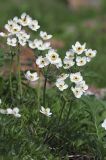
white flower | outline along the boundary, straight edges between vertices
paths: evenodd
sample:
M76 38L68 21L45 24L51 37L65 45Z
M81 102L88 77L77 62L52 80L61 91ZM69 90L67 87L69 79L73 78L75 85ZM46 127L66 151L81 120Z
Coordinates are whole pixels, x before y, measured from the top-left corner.
M62 81L66 80L69 76L69 74L66 74L64 73L59 76L58 77L57 81Z
M72 49L68 51L67 50L65 58L68 59L73 60L74 58L74 53Z
M81 98L81 97L85 92L86 91L88 90L88 85L86 85L85 81L80 81L82 82L76 83L76 86L71 88L73 92L73 94L74 94L76 98Z
M21 44L19 45L25 46L27 42L30 37L30 35L29 35L23 30L16 34L17 38L18 36L18 42Z
M6 110L2 109L0 109L0 113L2 114L6 114L7 113Z
M85 50L86 43L85 43L82 45L78 42L77 41L75 45L72 45L72 47L73 51L79 55L82 54Z
M72 59L64 58L63 63L66 65L62 67L65 69L68 69L72 67L72 65L73 67L75 63Z
M62 79L62 81L57 80L56 83L56 85L60 91L62 91L68 88L68 85L66 84L65 83Z
M38 47L38 50L41 50L43 45L43 41L41 40L35 39L34 42L36 46L37 49Z
M34 41L28 41L29 47L33 49L37 48L36 47L36 45Z
M36 64L40 67L38 68L42 68L50 64L49 63L49 62L47 58L45 56L44 58L41 56L39 56L36 61Z
M2 102L0 98L0 100L0 105Z
M40 31L40 36L43 40L47 40L52 38L52 35L48 35L47 32Z
M37 72L31 73L30 71L26 71L28 72L25 74L26 79L33 82L34 81L38 80L39 78Z
M36 31L41 27L38 25L38 21L36 20L32 20L30 24L29 23L29 28L34 31Z
M21 26L12 20L10 20L9 19L8 24L5 25L5 29L9 32L13 34L15 34L21 31Z
M13 112L12 113L14 116L19 118L20 117L22 116L19 114L19 108L15 107L17 108L13 108Z
M76 58L77 66L84 66L86 64L87 60L87 59L84 55L84 57L77 56L79 57Z
M51 49L50 44L50 42L47 42L43 43L42 49L43 48L42 50L46 50Z
M52 49L48 51L48 55L47 53L46 56L51 64L56 64L60 63L60 61L58 53L53 49Z
M52 113L50 112L50 108L44 108L42 105L41 108L40 112L45 115L49 117L51 117Z
M42 40L35 39L34 42L36 46L36 48L39 50L43 50L41 51L45 50L50 49L50 42L45 42L44 44Z
M5 23L5 29L9 32L11 32L12 28L13 28L14 22L11 20L10 19L6 25Z
M13 110L10 108L9 108L6 110L7 114L13 114Z
M21 26L17 24L14 23L12 28L11 29L11 33L15 34L21 31Z
M19 109L16 107L12 109L10 108L9 107L6 111L6 114L14 115L14 116L19 118L20 117L22 116L19 114Z
M21 117L21 115L19 113L19 109L17 108L12 108L14 109L8 108L6 109L0 109L0 113L2 114L13 115L16 117Z
M91 59L95 57L97 53L97 51L96 50L88 49L85 53L86 57L87 55L87 60L88 62L92 60Z
M83 92L87 91L88 89L88 85L84 82L86 81L82 81L78 83L77 82L76 87L81 88Z
M21 37L18 41L20 45L25 46L27 42L26 41L26 40L22 38Z
M73 86L71 89L76 98L81 98L81 97L83 94L83 92L81 88L77 87L74 88Z
M68 69L71 68L71 63L68 63L63 66L64 69ZM73 62L73 64L74 64L74 63Z
M83 77L82 77L80 72L76 72L78 73L71 73L70 76L70 80L75 83L78 83L82 81L83 79Z
M74 53L72 49L66 52L66 54L65 59L64 57L63 62L65 65L63 67L64 69L68 69L72 67L73 65L74 67L75 62L73 61L74 57Z
M32 20L30 16L25 13L24 12L21 16L20 20L19 18L19 23L23 26L27 26L31 24Z
M16 15L13 19L13 22L18 23L19 23L19 19Z
M11 30L13 26L13 21L11 20L10 19L6 25L5 23L5 29L9 32L11 32Z
M58 63L55 64L57 68L61 68L63 64L62 65L62 61L61 58L58 58Z
M7 44L14 47L17 45L17 39L15 38L7 38Z
M19 39L24 39L25 41L29 39L30 37L31 36L24 31L26 30L21 30L21 31L16 34L16 35L18 38Z
M105 119L101 126L106 130L106 119Z

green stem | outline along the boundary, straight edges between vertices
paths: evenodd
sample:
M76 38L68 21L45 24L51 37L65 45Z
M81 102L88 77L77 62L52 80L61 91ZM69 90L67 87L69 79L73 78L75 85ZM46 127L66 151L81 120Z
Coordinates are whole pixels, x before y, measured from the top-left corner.
M47 80L47 76L45 76L44 84L43 93L43 106L45 109L45 105L46 95L46 88Z
M18 86L21 99L22 97L22 89L21 76L21 72L20 59L20 47L18 45L18 49L17 60L18 74Z
M46 72L46 74L44 74L44 79L45 77L44 81L43 94L43 107L45 108L46 95L46 87L47 83L48 75L47 76L49 69L50 65L49 64Z
M76 61L77 55L75 53L75 73L77 70L77 65Z
M72 104L74 100L73 98L70 103L68 113L66 119L66 123L69 119L70 113L71 112Z
M12 66L13 56L11 55L10 70L9 80L10 86L11 99L13 99L13 94L12 81Z
M63 113L66 103L66 101L64 100L60 114L59 121L58 122L58 126L59 126Z
M38 93L37 94L38 95L38 110L39 110L39 106L40 106L40 78L39 78L39 81L38 81ZM40 76L39 76L40 77Z

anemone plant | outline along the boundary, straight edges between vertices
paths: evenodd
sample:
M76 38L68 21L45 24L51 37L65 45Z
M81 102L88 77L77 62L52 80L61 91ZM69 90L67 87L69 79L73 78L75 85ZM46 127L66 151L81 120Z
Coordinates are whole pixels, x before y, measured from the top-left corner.
M1 151L8 152L8 155L18 158L25 158L32 159L36 157L39 159L47 159L47 155L39 157L39 149L41 152L43 144L45 147L49 146L49 151L57 156L57 155L61 155L61 159L63 157L69 158L81 157L90 158L97 157L98 160L103 158L104 156L102 152L104 140L104 133L102 136L101 127L99 132L98 126L103 119L96 120L98 115L102 115L103 110L98 112L97 116L89 104L91 99L87 102L87 97L89 97L88 86L85 80L87 76L83 76L84 70L84 66L92 60L96 56L97 52L96 50L89 49L86 47L86 43L80 45L80 42L76 42L65 54L62 58L56 49L52 48L50 41L52 35L44 31L40 30L40 26L37 21L25 13L23 13L20 18L16 17L8 21L4 28L5 28L5 32L1 32L0 36L5 39L6 44L9 46L11 61L9 80L5 85L7 87L9 82L9 91L7 88L3 88L3 92L5 93L10 91L10 94L3 97L0 103L1 107L0 112L2 116L1 127L2 141L4 141L4 144L11 139L15 141L8 143L13 147L4 149L1 146ZM26 46L33 50L35 54L35 58L34 62L36 67L34 71L29 70L25 72L21 72L20 53L20 49ZM17 68L18 68L15 79L16 83L14 83L12 68L12 63L15 56L17 60ZM106 129L106 121L105 119L101 126ZM8 134L8 139L3 139L4 133L6 131L6 138ZM32 38L32 32L34 32L35 38ZM98 154L93 154L96 149L97 149ZM30 85L32 82L34 86L32 89ZM74 152L78 153L74 157ZM92 149L89 147L92 143ZM42 86L41 81L44 81ZM95 145L93 147L93 140ZM50 159L54 158L52 155ZM16 134L16 138L13 138ZM5 120L5 115L7 115ZM30 150L30 153L27 151Z

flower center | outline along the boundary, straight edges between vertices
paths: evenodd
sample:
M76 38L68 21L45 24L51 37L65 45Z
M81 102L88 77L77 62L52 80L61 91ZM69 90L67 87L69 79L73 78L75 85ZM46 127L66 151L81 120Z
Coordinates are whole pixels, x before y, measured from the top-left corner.
M70 53L68 56L69 58L73 57Z
M44 60L42 60L41 63L44 64Z
M54 53L51 57L52 60L56 60L56 58L57 58L55 54Z
M62 83L60 86L61 87L63 87Z
M78 77L73 78L76 80L78 80Z
M80 51L83 49L80 47L78 47L77 50Z
M12 26L14 25L10 24L10 28L14 27Z
M17 32L17 29L15 27L14 32Z
M30 79L33 80L34 78L34 76L32 75L30 75Z
M91 54L93 53L89 53L89 56L93 55Z
M24 22L26 22L26 17L21 20Z
M44 35L44 38L47 38L47 35Z

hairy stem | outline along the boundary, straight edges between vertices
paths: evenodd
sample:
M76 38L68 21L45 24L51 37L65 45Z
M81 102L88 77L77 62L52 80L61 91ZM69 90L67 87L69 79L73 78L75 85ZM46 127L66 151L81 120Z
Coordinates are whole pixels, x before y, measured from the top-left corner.
M43 93L43 106L45 109L45 105L46 103L45 104L46 100L46 87L47 83L48 75L47 76L49 69L50 65L49 64L45 75L44 76L45 80L44 78L44 82Z
M43 91L43 107L45 107L46 94L46 88L47 80L47 76L45 76L44 84Z
M21 72L20 59L20 47L18 45L18 51L17 58L17 62L18 76L18 86L21 99L22 97L22 89L21 76Z
M40 79L39 77L38 86L38 91L37 93L38 97L38 109L39 111L40 101Z
M12 67L13 57L11 52L11 54L10 67L10 72L9 79L10 87L11 99L13 99L13 94L12 81Z

